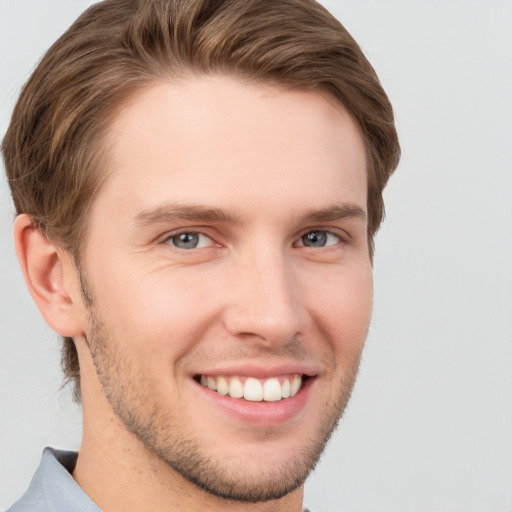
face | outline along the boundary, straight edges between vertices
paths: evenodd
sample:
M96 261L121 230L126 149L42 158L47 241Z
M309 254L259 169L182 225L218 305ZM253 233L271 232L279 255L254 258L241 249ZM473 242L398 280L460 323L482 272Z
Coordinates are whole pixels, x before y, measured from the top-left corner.
M225 498L255 502L278 498L299 487L316 462L346 404L353 385L371 313L372 280L367 241L366 204L366 162L363 141L353 121L339 105L317 93L290 91L218 77L195 77L179 83L156 84L131 100L120 112L109 134L111 172L92 207L83 265L83 284L92 300L84 330L90 352L80 357L92 357L94 372L83 371L84 390L95 380L122 430L130 433L134 450L142 450L208 492ZM84 397L84 410L92 398Z

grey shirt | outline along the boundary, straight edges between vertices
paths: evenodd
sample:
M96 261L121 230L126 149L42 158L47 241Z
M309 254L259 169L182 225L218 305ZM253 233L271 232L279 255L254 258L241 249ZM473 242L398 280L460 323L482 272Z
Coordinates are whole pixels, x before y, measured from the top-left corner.
M100 508L96 505L74 480L71 474L75 466L78 454L74 452L57 450L45 447L40 464L26 492L7 512L102 512Z
M51 448L45 448L40 464L25 494L6 512L102 512L100 508L96 505L75 481L71 475L76 463L78 454L74 452L58 450ZM309 512L305 508L303 512Z

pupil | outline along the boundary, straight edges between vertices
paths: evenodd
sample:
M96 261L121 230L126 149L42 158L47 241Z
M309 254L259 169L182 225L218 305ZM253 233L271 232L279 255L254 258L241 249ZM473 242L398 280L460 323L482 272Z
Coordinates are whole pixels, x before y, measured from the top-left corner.
M327 240L327 236L326 233L319 231L321 232L312 232L308 233L303 237L303 241L304 245L308 246L319 247L324 246Z
M178 235L176 245L181 248L193 248L197 246L198 242L198 238L196 234L190 233L180 233L182 234Z

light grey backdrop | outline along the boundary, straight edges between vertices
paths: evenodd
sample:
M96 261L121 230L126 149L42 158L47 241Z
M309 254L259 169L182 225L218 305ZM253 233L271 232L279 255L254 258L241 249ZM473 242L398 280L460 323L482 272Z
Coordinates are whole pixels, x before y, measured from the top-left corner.
M324 1L354 35L375 67L395 106L404 159L386 192L388 218L377 240L374 317L359 379L350 407L324 458L307 485L306 501L319 512L512 512L512 3L508 0L386 0ZM57 338L45 326L25 289L14 255L11 232L13 208L3 175L0 186L0 511L6 508L26 487L45 444L77 449L80 437L80 411L69 402L69 389L60 390L59 355ZM88 4L88 0L0 0L0 135L4 134L17 92L42 53Z

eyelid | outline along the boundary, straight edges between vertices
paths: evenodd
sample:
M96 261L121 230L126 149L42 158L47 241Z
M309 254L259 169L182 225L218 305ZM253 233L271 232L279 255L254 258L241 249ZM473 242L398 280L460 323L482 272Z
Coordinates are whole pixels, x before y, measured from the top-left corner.
M169 239L178 236L182 234L194 234L205 237L209 239L211 243L206 247L201 247L196 249L205 249L211 246L220 246L220 244L214 239L212 235L205 232L207 228L197 227L183 227L168 232L161 236L157 238L157 243L167 245L179 251L183 251L187 252L189 251L184 250L167 243Z
M302 237L309 233L316 232L323 232L336 237L339 241L338 243L324 246L319 248L311 248L314 249L322 249L334 247L340 244L348 243L350 239L350 235L345 231L339 228L327 227L312 227L301 231L298 235L294 244L300 247L304 247L309 248L302 243Z

